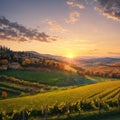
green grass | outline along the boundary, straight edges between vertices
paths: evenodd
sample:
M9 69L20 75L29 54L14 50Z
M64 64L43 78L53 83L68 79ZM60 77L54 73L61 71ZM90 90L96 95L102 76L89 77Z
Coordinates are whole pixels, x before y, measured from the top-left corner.
M111 81L116 80L120 80L120 79L116 78L108 78L95 76L90 76L86 75L85 77L90 80L96 82L101 82L108 81L113 80Z
M13 70L10 70L6 71L1 71L2 76L3 75L6 75L12 77L13 77L24 80L34 82L38 82L42 84L50 85L55 86L64 86L79 85L83 85L90 84L94 83L107 81L114 80L120 80L120 79L108 78L98 77L94 76L90 76L86 75L84 78L79 76L77 73L73 72L70 73L70 72L50 70L52 71L30 71L26 70L22 71L18 70L17 71Z
M32 109L36 109L38 110L43 108L46 104L50 105L54 105L56 101L58 104L62 104L62 102L66 102L67 101L71 102L75 102L81 99L95 99L101 96L102 96L102 99L106 98L106 96L109 96L111 90L112 92L115 89L119 89L120 87L120 81L108 81L110 82L105 82L89 85L76 88L72 88L67 90L61 90L45 93L38 94L36 95L23 97L17 98L13 98L4 100L0 100L0 108L6 111L12 111L10 110L15 109L20 110L24 108ZM117 100L118 96L118 94L109 99L112 100ZM99 94L100 92L100 96ZM107 100L109 100L108 98Z
M82 78L75 73L73 72L71 73L63 71L25 71L27 70L23 71L17 70L18 71L11 70L7 70L9 71L2 71L1 74L4 75L10 76L20 79L34 82L38 82L44 84L50 85L61 86L76 85L80 84L79 85L94 83L94 82L95 81L84 78Z

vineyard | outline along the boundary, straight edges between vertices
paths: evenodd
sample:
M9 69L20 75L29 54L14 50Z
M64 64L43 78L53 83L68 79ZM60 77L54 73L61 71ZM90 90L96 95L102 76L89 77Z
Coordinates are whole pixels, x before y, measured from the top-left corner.
M83 86L84 87L73 88L66 90L62 90L44 93L39 94L31 96L21 97L17 98L5 99L0 101L1 115L4 117L9 117L4 120L20 120L21 114L28 117L44 116L44 114L47 118L48 114L50 115L65 114L69 116L72 113L76 113L81 114L81 112L92 111L99 111L99 113L102 111L106 111L111 110L111 109L120 107L120 81L111 81L107 82L104 82L91 85ZM13 117L19 117L17 118L11 118Z
M26 81L15 78L14 77L0 76L0 93L1 95L2 91L6 91L7 93L7 98L15 97L19 96L23 96L27 95L32 94L32 92L36 93L42 91L40 90L44 91L49 90L52 88L49 86L45 85L34 82ZM0 99L2 99L1 96Z

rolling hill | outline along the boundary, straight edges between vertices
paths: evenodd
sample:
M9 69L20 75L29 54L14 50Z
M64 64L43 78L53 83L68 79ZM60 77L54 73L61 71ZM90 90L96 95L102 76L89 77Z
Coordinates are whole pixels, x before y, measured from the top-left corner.
M120 58L118 57L114 58L110 57L102 57L98 58L100 57L95 58L93 57L94 58L88 57L78 57L74 59L76 65L86 68L87 68L91 67L89 68L93 67L104 66L106 66L110 64L114 64L120 62Z
M84 86L70 89L66 90L58 90L51 92L38 94L36 95L23 97L15 98L0 100L0 108L8 112L8 111L12 111L14 109L20 110L24 108L32 109L36 109L39 110L43 108L46 104L52 106L50 105L54 105L57 101L58 104L61 104L63 102L75 102L80 100L81 99L86 99L91 100L96 99L100 97L102 100L107 101L114 101L118 99L118 97L120 90L120 81L107 81L109 82L105 82L89 85Z
M93 80L81 77L76 73L75 72L61 71L52 70L48 69L43 69L43 68L40 70L35 71L27 70L22 71L20 70L15 70L17 71L13 70L1 71L1 74L4 75L11 77L13 77L24 80L34 82L38 82L42 84L50 85L55 86L63 86L78 85L83 85L87 84L96 83Z

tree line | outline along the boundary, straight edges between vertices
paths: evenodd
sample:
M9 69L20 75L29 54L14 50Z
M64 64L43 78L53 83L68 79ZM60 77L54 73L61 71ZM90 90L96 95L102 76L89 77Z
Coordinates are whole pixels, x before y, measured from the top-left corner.
M10 63L16 62L20 64L23 67L44 67L52 69L55 69L64 70L64 64L55 60L46 58L38 55L32 54L34 53L27 52L21 51L23 52L16 51L18 52L10 50L11 49L4 46L0 46L0 66L3 65L8 65Z
M120 78L120 67L102 67L100 68L89 68L84 71L85 74L90 75L102 77L113 78Z

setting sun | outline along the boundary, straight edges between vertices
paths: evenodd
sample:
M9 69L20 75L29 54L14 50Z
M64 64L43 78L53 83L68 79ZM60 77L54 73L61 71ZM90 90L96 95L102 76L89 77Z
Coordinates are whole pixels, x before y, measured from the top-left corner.
M73 54L69 54L65 56L68 58L71 59L75 57Z

